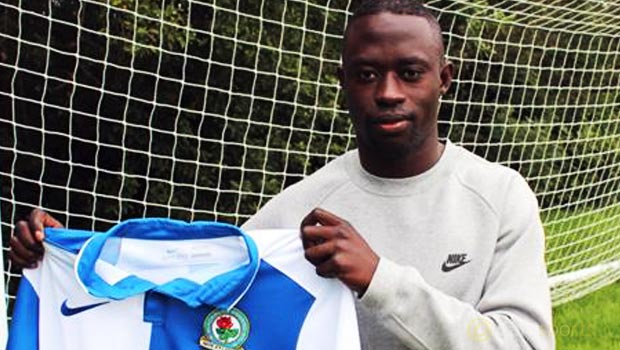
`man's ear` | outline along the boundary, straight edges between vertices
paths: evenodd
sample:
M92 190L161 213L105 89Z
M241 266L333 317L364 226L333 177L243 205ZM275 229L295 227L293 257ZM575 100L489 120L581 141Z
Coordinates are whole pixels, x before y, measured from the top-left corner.
M454 66L452 62L448 60L446 60L443 65L440 72L441 87L440 90L441 95L444 95L449 89L451 85L453 74Z
M337 69L337 75L340 83L340 87L343 88L345 88L345 75L344 68L341 66L340 65Z

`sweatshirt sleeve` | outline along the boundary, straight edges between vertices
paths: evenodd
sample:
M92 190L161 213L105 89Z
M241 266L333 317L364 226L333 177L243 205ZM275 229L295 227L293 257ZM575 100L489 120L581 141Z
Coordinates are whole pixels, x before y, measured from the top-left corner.
M521 177L515 177L504 198L504 206L499 214L501 222L492 260L480 300L475 306L459 300L429 285L414 267L400 265L382 256L369 287L361 299L362 304L378 316L389 329L410 349L524 349L551 350L555 348L551 316L551 303L544 256L544 235L535 196Z

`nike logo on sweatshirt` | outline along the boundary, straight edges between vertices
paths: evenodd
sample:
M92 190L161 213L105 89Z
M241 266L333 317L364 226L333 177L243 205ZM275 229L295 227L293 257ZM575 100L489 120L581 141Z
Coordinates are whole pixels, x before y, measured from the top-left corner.
M447 260L443 263L441 268L443 272L448 272L460 267L472 261L470 260L466 260L467 258L467 254L449 254Z

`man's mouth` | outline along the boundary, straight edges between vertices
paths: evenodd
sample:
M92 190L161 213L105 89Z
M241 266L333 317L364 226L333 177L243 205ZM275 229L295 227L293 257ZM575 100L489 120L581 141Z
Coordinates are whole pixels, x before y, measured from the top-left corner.
M385 133L399 133L405 130L411 122L411 118L407 116L382 116L372 120L372 124L381 131Z

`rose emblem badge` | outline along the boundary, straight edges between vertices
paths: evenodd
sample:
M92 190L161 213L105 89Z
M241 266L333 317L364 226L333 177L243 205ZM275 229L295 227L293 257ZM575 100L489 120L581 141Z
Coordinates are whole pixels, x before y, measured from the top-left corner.
M249 335L249 321L246 315L239 309L234 308L228 311L224 310L213 310L206 316L203 325L203 335L200 339L200 344L204 349L215 350L225 350L232 349L243 350L242 346L246 341Z

